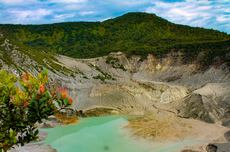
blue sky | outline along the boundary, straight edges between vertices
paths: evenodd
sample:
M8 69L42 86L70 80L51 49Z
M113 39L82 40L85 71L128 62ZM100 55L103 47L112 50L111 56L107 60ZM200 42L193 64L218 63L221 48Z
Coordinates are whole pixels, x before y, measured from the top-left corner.
M142 12L153 13L174 23L182 24L197 27L202 27L211 29L215 29L221 31L226 32L230 35L230 0L0 0L0 23L27 24L40 24L53 23L73 21L103 21L108 19L117 17L129 12Z

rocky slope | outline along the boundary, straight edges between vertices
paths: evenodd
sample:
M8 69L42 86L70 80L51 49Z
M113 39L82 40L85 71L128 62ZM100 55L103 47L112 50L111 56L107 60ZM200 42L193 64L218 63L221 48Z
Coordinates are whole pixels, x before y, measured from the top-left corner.
M176 59L169 53L167 58L157 59L150 55L144 62L138 62L139 57L137 56L128 59L123 55L116 56L119 60L120 64L123 64L127 71L117 68L113 68L111 64L107 64L106 61L107 56L94 59L81 60L73 59L63 56L59 57L59 59L66 67L71 68L77 67L84 72L89 79L83 79L80 77L75 77L76 81L74 80L59 78L53 79L56 84L62 85L66 84L69 90L70 96L74 98L75 101L73 105L74 110L84 110L95 107L107 107L116 109L122 113L135 114L147 114L149 110L153 113L160 109L171 111L181 117L198 119L209 123L213 123L218 121L223 120L224 124L228 126L228 121L226 117L228 113L229 95L230 87L229 83L230 77L229 70L225 63L218 66L210 66L205 71L201 71L199 65L195 63L185 65L181 64L180 57ZM106 79L105 81L97 80L91 78L101 73L94 68L88 66L90 63L98 67L103 71L109 74L118 80L115 81Z

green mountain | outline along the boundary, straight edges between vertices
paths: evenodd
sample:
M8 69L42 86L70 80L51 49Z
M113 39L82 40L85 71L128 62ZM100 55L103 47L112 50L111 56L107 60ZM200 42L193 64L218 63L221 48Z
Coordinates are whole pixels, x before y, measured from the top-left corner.
M219 55L221 56L225 55L228 50L227 49L230 45L230 36L226 33L215 30L174 24L153 14L143 13L129 13L122 16L102 22L72 22L41 25L9 25L11 24L0 25L0 30L6 35L18 42L30 48L56 53L76 58L91 58L106 55L113 51L121 51L127 54L128 58L131 55L141 55L143 60L150 53L158 57L164 57L166 53L173 51L175 52L179 51L184 53L184 59L189 61L194 60L199 52L204 51L206 56L206 60L202 61L205 65L209 65L215 56Z

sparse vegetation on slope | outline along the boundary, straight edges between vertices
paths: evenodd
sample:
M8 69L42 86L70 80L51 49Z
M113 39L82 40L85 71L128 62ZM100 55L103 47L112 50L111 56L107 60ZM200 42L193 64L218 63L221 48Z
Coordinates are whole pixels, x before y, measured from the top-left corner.
M128 70L124 68L124 65L119 63L120 60L118 58L110 56L108 56L106 60L107 65L108 64L112 64L112 67L117 69L118 68L123 69L121 70L126 71Z
M73 73L73 71L61 65L61 63L55 58L55 54L51 52L40 51L35 49L32 49L19 43L15 41L9 37L4 35L4 37L0 38L0 60L2 60L3 64L0 62L1 65L0 68L2 68L4 63L6 66L11 67L17 71L19 75L23 72L26 72L29 68L30 70L34 69L38 71L40 71L45 68L56 74L61 73L67 76L72 73ZM81 73L78 70L77 73Z
M88 66L92 67L90 68L94 68L98 71L101 72L102 75L98 74L99 75L92 77L95 79L99 79L103 81L106 79L111 80L109 79L113 80L117 80L114 78L109 74L101 70L98 66L94 66L94 65L90 63Z

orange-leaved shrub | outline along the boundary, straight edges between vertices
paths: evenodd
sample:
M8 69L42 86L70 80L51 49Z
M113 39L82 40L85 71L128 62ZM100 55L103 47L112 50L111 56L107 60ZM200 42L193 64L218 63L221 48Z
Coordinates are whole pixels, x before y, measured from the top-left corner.
M19 80L12 74L8 73L4 70L1 71L0 76L0 151L6 151L11 149L15 145L19 145L23 146L25 144L38 139L38 134L39 130L35 125L36 122L41 123L43 119L48 119L48 117L71 105L73 101L71 98L67 97L67 93L66 90L61 91L64 87L53 89L50 93L45 87L49 77L48 70L44 69L42 72L37 75L37 77L27 73L22 74L21 79L19 82L22 87L18 87L14 84ZM54 101L59 105L59 109L55 106ZM60 93L58 92L63 91Z

